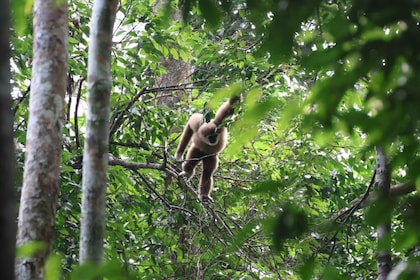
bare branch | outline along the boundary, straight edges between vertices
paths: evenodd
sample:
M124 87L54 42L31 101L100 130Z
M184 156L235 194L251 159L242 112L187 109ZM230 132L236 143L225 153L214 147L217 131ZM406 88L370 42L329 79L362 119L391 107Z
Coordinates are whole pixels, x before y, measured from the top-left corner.
M109 159L108 163L110 166L114 166L118 165L126 168L129 169L137 171L139 169L155 169L164 171L165 170L165 166L161 164L151 163L146 163L130 162L119 159L112 157L112 155L109 155Z
M81 96L82 86L85 79L84 78L80 78L78 82L78 86L76 102L74 113L74 121L75 137L76 147L79 148L81 147L80 139L79 135L78 116L78 110L80 102Z
M23 92L22 96L18 98L17 103L14 107L13 109L13 113L15 114L19 107L19 106L25 99L29 94L31 90L31 85L29 85L25 91L26 92Z

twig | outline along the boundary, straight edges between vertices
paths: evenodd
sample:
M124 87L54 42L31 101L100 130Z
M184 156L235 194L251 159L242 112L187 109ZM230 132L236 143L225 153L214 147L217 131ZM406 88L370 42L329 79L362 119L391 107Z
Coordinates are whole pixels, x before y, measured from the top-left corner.
M366 193L361 197L353 200L349 203L350 207L350 208L341 209L336 216L336 220L338 219L350 211L355 211L359 209L363 208L369 205L375 201L377 197L376 192L369 192L366 197ZM392 197L401 196L416 191L415 184L411 182L407 182L409 183L404 183L395 185L390 188L389 195Z
M376 175L376 169L375 169L372 177L370 183L367 188L361 199L355 204L347 211L344 213L348 213L347 214L342 223L345 223L348 219L349 217L353 215L356 210L360 208L359 207L368 197L371 189L374 184ZM337 216L336 219L336 220L341 217L339 216Z
M86 78L82 78L78 80L78 88L77 92L76 103L74 113L74 121L75 137L76 147L79 148L81 147L80 139L79 135L78 116L78 110L80 102L81 96L82 86L85 79Z
M161 203L164 207L165 208L169 211L171 209L171 205L154 189L156 188L153 188L147 179L137 170L133 170L142 180L148 188L150 190L154 193L154 195L158 197L158 198L161 202Z
M146 143L142 142L138 143L134 142L124 142L110 141L110 145L115 145L119 146L132 148L139 149L150 150L151 148Z
M228 234L229 236L233 236L234 235L233 233L227 224L217 213L209 204L202 205L212 214L213 218L221 224Z
M113 120L110 126L110 138L112 138L111 136L113 135L123 122L125 118L124 119L125 112L128 112L129 110L142 95L146 94L146 90L144 87L140 92L139 91L130 102L126 104L126 106L114 117L111 119Z
M144 163L130 162L115 158L111 156L111 158L109 158L108 165L113 166L119 165L131 170L136 171L139 169L155 169L164 171L165 170L165 166L161 164L151 163Z
M352 214L356 211L358 206L366 199L369 194L370 190L372 187L374 183L376 175L376 169L375 169L369 185L368 186L361 200L355 205L347 211L341 214L343 215L347 213L346 217L344 219L340 224L344 224ZM334 235L330 238L328 243L332 241L333 241L333 245L330 251L330 253L327 262L328 264L330 261L336 246L337 236L341 228L339 228L335 231ZM335 218L335 222L336 221L342 216L340 215Z
M29 95L31 87L31 85L28 85L27 89L26 90L22 95L22 96L18 98L17 103L13 109L13 114L15 114L17 112L18 108L25 98Z
M204 156L196 158L192 158L188 159L180 160L177 162L192 161L200 161L206 158L219 155L219 153L214 153L212 154L204 155Z
M115 158L112 154L108 154L108 166L121 166L131 170L136 171L139 169L154 169L163 171L171 175L172 177L177 178L180 185L186 189L196 197L198 196L195 190L187 180L176 171L168 165L159 164L155 163L144 163L130 162Z
M68 72L67 79L67 91L68 97L67 108L66 117L66 121L70 122L70 112L71 108L72 100L74 89L74 81L72 76Z

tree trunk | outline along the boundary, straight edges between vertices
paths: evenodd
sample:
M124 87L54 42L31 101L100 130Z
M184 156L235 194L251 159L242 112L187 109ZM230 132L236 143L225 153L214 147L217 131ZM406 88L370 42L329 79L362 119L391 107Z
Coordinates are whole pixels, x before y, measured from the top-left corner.
M377 238L379 246L380 247L377 253L376 260L377 262L378 280L386 279L392 267L390 247L391 246L390 241L389 235L391 234L390 227L391 229L391 223L390 218L388 221L378 225L377 228ZM390 179L390 168L383 147L376 147L376 162L377 190L380 198L385 199L389 197L391 177Z
M186 62L181 59L176 60L171 55L160 63L166 68L167 72L161 76L156 78L155 85L153 85L157 88L161 88L163 90L156 92L156 103L159 107L163 105L175 110L177 103L181 101L185 91L181 89L177 90L165 90L165 88L175 87L181 84L185 84L189 81L189 77L191 73L191 66L189 62Z
M175 87L181 84L187 84L190 80L190 76L192 72L192 67L190 61L184 61L180 58L176 59L170 54L168 58L162 58L161 64L167 69L166 73L161 76L156 78L154 87L163 89L156 93L156 104L160 106L167 106L168 108L175 109L178 102L182 100L185 90L166 90L164 88ZM176 9L172 15L172 20L178 21L182 21L182 12L180 9ZM164 8L167 2L168 1L162 0L157 0L154 7L154 12L157 13L159 8Z
M105 211L106 195L109 133L110 95L112 85L111 78L111 62L112 34L118 0L94 0L91 23L88 59L88 98L86 122L86 133L83 162L82 205L81 235L80 246L80 262L83 263L88 261L98 264L102 262L103 256L103 246L105 230Z
M18 279L39 279L43 278L44 263L51 250L54 236L55 217L59 186L62 137L62 130L64 111L64 97L66 90L66 80L68 56L68 36L67 5L66 1L46 0L34 0L34 36L33 43L34 53L29 110L29 120L27 132L25 161L22 194L20 203L18 227L17 244L21 246L30 242L41 242L46 246L33 256L20 259L16 265L16 275Z
M0 275L5 279L15 279L14 272L16 234L15 207L16 209L14 184L15 162L13 131L13 124L12 101L10 93L10 81L11 77L9 64L10 56L9 38L10 34L10 0L0 0L0 35L0 73L0 168L1 179L0 194L0 246L1 250L0 257Z

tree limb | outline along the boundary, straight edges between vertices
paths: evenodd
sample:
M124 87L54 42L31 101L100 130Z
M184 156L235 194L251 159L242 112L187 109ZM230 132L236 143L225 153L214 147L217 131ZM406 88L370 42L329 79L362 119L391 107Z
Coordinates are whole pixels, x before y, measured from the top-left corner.
M390 188L389 192L389 196L392 197L396 197L405 195L415 191L416 190L415 185L414 183L410 182L406 183L404 183L395 185ZM356 210L367 207L368 206L375 202L377 198L377 195L375 191L371 192L369 192L366 198L367 199L363 199L363 196L359 198L355 199L350 202L350 208L351 208L356 205L358 205L357 206Z

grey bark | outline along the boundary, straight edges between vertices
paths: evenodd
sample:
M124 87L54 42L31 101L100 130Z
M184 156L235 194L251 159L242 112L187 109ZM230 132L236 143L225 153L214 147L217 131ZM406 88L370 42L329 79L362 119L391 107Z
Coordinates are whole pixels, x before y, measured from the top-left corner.
M0 170L1 183L0 188L0 246L1 250L0 257L0 275L5 279L15 279L14 272L16 233L16 210L14 183L15 163L14 143L13 134L13 126L12 101L10 93L10 69L9 65L10 55L9 39L10 35L10 0L0 0L0 38L0 76Z
M102 262L103 256L103 246L105 230L105 210L106 196L109 134L110 96L112 84L111 79L111 62L112 34L118 0L94 0L91 23L88 59L88 100L86 120L86 134L83 161L82 206L81 234L80 241L80 262L84 263L89 261L98 264Z
M192 72L192 67L190 61L184 61L180 58L176 59L171 55L166 58L162 58L161 65L166 68L166 73L156 78L154 87L159 88L166 88L188 83ZM156 104L160 106L164 105L171 109L175 109L178 102L182 100L185 90L167 91L163 90L156 93ZM180 9L176 9L172 15L172 20L177 21L182 21L182 12ZM167 1L163 0L159 0L155 2L154 12L157 13L159 9L165 6Z
M377 240L380 245L381 249L378 250L376 257L378 277L377 278L378 280L382 280L386 279L392 268L392 264L391 255L390 249L383 249L386 248L390 248L390 244L385 244L390 242L389 236L391 233L391 223L390 218L389 220L377 226ZM385 150L381 147L376 147L376 166L377 186L377 190L379 197L385 199L389 196L390 190L391 176L390 167L385 154Z
M55 216L59 188L63 117L64 113L64 97L66 90L66 79L68 55L68 36L67 5L66 1L46 0L34 0L34 25L33 46L34 52L29 110L29 119L27 133L23 185L19 213L17 241L18 246L33 242L41 242L45 245L44 249L37 252L34 256L21 259L16 263L16 278L21 279L43 279L45 261L51 250L54 236Z
M167 72L161 76L156 78L155 85L153 85L157 88L166 88L188 83L191 70L191 66L189 62L185 62L181 59L177 60L170 55L167 59L162 61L161 64L166 68ZM177 106L177 102L178 104L181 100L186 90L182 90L167 91L163 90L156 93L156 103L159 107L163 105L174 110Z

